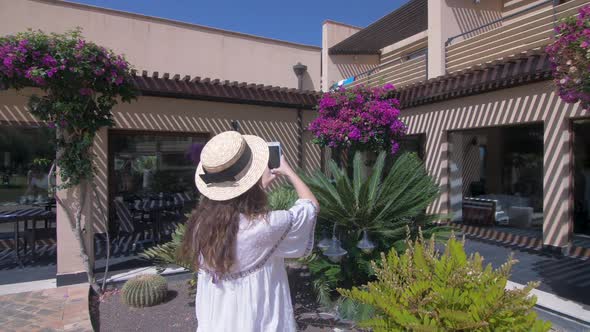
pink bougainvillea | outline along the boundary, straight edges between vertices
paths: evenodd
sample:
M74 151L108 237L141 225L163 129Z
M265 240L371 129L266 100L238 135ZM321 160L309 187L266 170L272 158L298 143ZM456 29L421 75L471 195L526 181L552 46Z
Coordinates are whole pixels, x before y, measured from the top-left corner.
M383 86L371 88L363 86L357 86L347 89L343 87L337 90L324 94L319 102L318 108L319 116L311 123L309 128L315 136L315 143L332 148L341 148L352 147L352 149L373 151L388 150L393 154L399 149L398 138L406 133L406 126L400 119L399 101L394 96L395 89L393 85L387 84Z
M119 101L128 102L135 98L137 92L133 82L130 65L123 56L89 41L84 40L79 30L59 34L47 34L40 31L29 31L14 35L0 36L0 86L17 89L32 87L38 88L29 98L29 111L38 119L44 121L50 128L56 128L59 133L57 143L60 158L57 160L63 188L79 184L81 180L91 178L94 173L90 151L95 134L100 128L114 125L112 109Z
M564 20L555 28L557 34L554 42L545 49L549 55L552 65L554 81L561 99L568 103L572 103L581 102L582 107L587 108L590 106L590 4L579 9L578 15Z

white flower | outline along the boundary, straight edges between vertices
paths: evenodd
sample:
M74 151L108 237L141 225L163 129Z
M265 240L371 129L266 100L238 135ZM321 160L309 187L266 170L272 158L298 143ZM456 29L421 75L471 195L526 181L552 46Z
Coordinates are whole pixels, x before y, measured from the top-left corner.
M572 73L578 72L576 71L578 70L577 67L573 66L571 67L570 67L569 71Z
M575 79L574 81L576 84L580 84L581 83L581 79L577 78L579 79Z
M559 80L560 84L566 84L567 83L567 79L563 78L565 79L561 79L560 82Z
M572 65L572 61L570 60L569 60L565 63L568 65Z

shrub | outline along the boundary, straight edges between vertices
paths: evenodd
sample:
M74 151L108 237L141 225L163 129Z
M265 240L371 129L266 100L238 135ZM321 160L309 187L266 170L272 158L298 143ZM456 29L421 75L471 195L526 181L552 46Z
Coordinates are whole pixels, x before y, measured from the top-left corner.
M536 314L532 309L537 299L529 294L536 285L530 282L524 289L505 290L511 267L516 262L511 257L508 262L496 269L492 269L491 264L484 268L482 257L477 253L468 257L463 249L463 243L451 237L443 254L436 250L434 240L426 243L420 238L414 242L410 242L405 254L399 255L394 249L386 255L382 253L380 262L371 262L378 280L360 288L355 287L350 290L339 289L340 294L348 298L375 307L376 315L372 318L361 322L360 325L376 332L383 331L528 331L547 331L550 327L549 323L538 320Z
M290 186L280 186L273 190L268 194L268 202L270 210L286 210L292 207L298 198L296 191Z
M163 271L168 265L175 265L186 269L192 272L192 278L187 281L190 296L195 294L197 285L198 275L194 265L187 257L183 257L180 254L180 250L186 231L186 224L178 224L178 225L172 235L171 241L149 248L140 254L140 256L153 262L159 271Z
M179 248L181 247L185 234L186 228L186 224L178 224L178 225L172 235L171 241L149 248L142 252L140 256L153 262L161 269L162 269L169 265L176 265L185 268L194 272L194 264L179 256Z
M147 307L159 304L166 298L167 292L167 282L165 278L159 275L141 275L127 281L122 288L122 298L125 304L132 307Z
M439 191L438 186L427 173L420 159L413 153L402 154L393 164L387 175L384 174L386 152L381 152L366 178L363 171L360 154L356 154L353 163L353 175L350 179L345 169L338 168L335 162L330 161L329 167L333 180L320 172L305 179L318 199L321 207L318 220L317 239L324 237L332 232L332 225L337 224L337 236L348 253L342 262L336 264L329 261L321 254L314 255L305 261L311 272L320 303L326 306L331 305L332 296L337 287L347 288L364 284L371 280L373 273L369 262L379 257L377 252L388 251L392 248L402 248L407 236L415 236L419 227L424 227L427 234L445 229L433 226L432 221L441 216L425 215L426 208L438 197ZM356 247L363 231L367 231L376 248L371 254Z

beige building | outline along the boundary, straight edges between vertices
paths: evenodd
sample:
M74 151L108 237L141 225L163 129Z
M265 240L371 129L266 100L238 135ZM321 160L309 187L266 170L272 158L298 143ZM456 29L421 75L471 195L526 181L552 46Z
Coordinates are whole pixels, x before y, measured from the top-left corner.
M116 127L101 130L95 141L94 150L97 175L88 196L89 202L83 215L91 259L93 254L94 235L119 226L113 203L114 198L141 192L171 192L194 191L194 166L186 155L193 148L198 149L210 136L235 127L244 133L258 135L269 141L281 141L287 156L293 163L307 170L320 168L320 149L311 143L311 136L305 129L313 117L320 83L321 48L163 19L54 0L0 0L0 35L13 34L30 28L51 32L63 32L80 26L85 38L124 54L138 72L135 82L141 93L139 99L131 104L120 105L113 109ZM5 147L0 143L2 174L7 174L8 189L0 192L0 209L30 208L39 193L46 195L46 189L33 185L41 180L46 169L38 170L31 166L34 159L47 156L48 145L39 138L47 136L46 127L27 112L27 97L35 91L26 89L21 91L0 90L0 130L14 137L26 147L30 140L38 140L38 147L20 148L16 145ZM85 278L77 244L73 237L63 210L57 209L57 284L73 283ZM74 208L79 200L72 191L63 191L58 195ZM299 63L306 66L300 82L292 67ZM1 224L3 232L12 231L12 224Z
M398 88L403 118L409 128L409 138L424 157L427 168L440 184L442 194L431 210L449 214L457 221L468 221L463 214L465 206L477 201L473 197L496 202L495 221L512 229L538 230L544 247L562 252L572 245L573 234L590 234L590 141L588 135L590 112L575 105L565 103L556 95L551 80L551 70L544 48L552 40L554 26L559 19L577 14L577 10L590 2L586 0L554 1L528 0L410 0L403 6L363 29L327 20L323 25L322 74L322 87L324 91L335 85L379 84L392 83Z
M548 60L542 48L551 41L555 20L575 14L588 0L485 0L412 0L365 28L325 20L322 29L322 48L309 46L152 17L53 0L0 0L0 36L31 28L58 33L80 26L86 38L125 54L138 71L135 83L143 95L135 102L114 108L116 127L101 130L94 145L97 174L83 218L91 254L103 250L93 247L95 235L119 228L113 200L137 192L188 192L194 167L186 152L198 148L212 135L232 128L282 142L288 157L306 170L319 169L323 158L319 148L311 143L311 135L305 128L315 115L313 111L320 90L325 91L338 84L380 84L392 82L397 86L409 135L401 144L405 150L418 150L428 169L441 186L442 195L430 210L452 215L453 220L463 221L463 207L475 197L496 203L495 220L509 227L539 231L544 247L561 251L570 247L574 233L589 233L590 209L590 113L576 105L564 104L554 92ZM21 140L0 146L0 170L7 189L0 192L0 212L4 206L28 207L42 189L30 185L42 180L42 171L32 166L33 159L50 158L50 147L41 138L31 144L28 134L47 137L46 128L27 112L26 99L34 90L0 91L0 130ZM63 210L57 210L57 284L73 283L85 278L77 247ZM78 202L72 191L58 193L72 207ZM292 68L299 62L307 67L300 81Z

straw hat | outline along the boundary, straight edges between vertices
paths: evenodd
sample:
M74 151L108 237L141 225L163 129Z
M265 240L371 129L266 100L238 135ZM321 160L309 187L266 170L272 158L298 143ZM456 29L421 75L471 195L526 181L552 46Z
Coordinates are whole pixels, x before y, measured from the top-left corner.
M204 147L201 153L200 163L198 164L195 176L195 182L199 191L208 198L215 201L224 201L232 199L241 195L258 183L268 165L269 151L267 143L259 137L250 135L243 135L234 131L227 131L213 137Z

